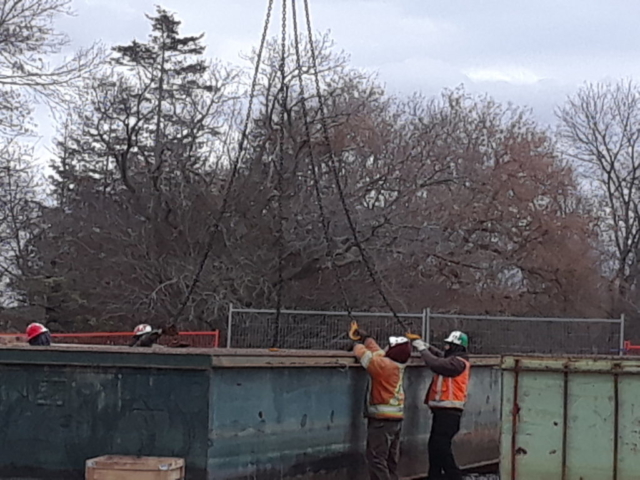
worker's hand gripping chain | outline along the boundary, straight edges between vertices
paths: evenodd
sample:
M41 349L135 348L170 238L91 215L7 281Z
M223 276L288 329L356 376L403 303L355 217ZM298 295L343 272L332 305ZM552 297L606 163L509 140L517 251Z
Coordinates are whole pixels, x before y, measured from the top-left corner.
M363 330L359 328L357 323L355 320L351 322L349 332L349 338L354 341L363 341L370 336L369 334Z
M411 333L412 332L408 332L404 335L412 342L412 345L420 352L427 349L430 346L425 342L423 341L419 335Z

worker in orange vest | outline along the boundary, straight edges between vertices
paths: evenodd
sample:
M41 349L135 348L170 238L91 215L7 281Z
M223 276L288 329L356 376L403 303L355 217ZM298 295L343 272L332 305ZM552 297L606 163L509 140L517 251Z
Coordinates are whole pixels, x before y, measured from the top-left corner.
M367 409L366 414L368 418L366 455L370 480L398 480L397 472L400 453L400 437L404 415L404 404L405 398L403 386L404 370L412 352L410 340L405 337L390 337L388 347L384 350L364 331L354 322L349 334L350 338L355 341L354 354L369 374L371 382L367 397Z
M431 369L434 374L427 392L425 402L430 408L432 412L432 426L428 445L429 463L429 480L462 480L462 473L455 460L452 450L452 440L460 429L460 423L467 396L470 373L470 363L468 357L468 337L464 332L454 331L445 340L445 348L444 352L426 344L421 338L414 338L412 344L420 353L426 365Z

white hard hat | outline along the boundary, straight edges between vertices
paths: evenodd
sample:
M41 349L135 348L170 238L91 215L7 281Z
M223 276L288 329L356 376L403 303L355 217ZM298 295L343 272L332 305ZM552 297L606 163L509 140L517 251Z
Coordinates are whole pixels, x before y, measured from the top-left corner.
M393 336L389 337L389 346L392 347L405 343L409 343L409 339L403 336Z
M146 324L140 324L135 327L134 332L134 336L139 336L148 333L152 331L152 327L150 325Z
M445 340L445 343L449 343L462 346L468 348L469 343L468 336L464 333L460 331L452 331L449 335Z

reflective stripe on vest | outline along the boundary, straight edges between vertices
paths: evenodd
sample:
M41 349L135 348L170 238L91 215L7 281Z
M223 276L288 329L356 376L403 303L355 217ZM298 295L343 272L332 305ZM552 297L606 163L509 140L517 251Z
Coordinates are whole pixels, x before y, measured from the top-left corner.
M395 388L394 397L389 400L389 403L385 404L371 404L371 390L372 386L370 382L369 384L367 395L367 414L372 417L379 418L397 418L402 419L404 414L404 393L403 382L406 365L396 363L399 371L399 381Z
M367 369L371 361L374 356L384 356L384 352L383 351L379 351L375 352L368 351L361 357L360 361L361 365L366 369Z
M465 369L461 374L456 377L444 377L440 375L434 375L433 379L427 394L427 402L430 407L441 408L452 408L463 409L466 401L470 368L470 364L467 360L460 358L465 364ZM455 399L456 391L463 393Z
M388 405L369 405L368 409L368 413L373 416L396 417L402 418L403 414L403 406L401 405L396 406Z

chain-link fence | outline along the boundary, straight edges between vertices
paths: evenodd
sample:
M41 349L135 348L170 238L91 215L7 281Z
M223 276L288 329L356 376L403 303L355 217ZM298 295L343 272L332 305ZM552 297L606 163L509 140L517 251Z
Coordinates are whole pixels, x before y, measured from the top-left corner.
M347 335L351 319L347 312L280 310L279 320L275 310L237 309L231 307L229 315L227 337L227 346L235 348L268 348L332 350L347 350L353 345ZM404 331L392 315L386 313L352 312L350 316L357 320L360 327L376 338L382 339L394 335L403 335ZM422 314L401 314L402 320L412 331L423 332L424 318Z
M439 314L425 310L420 313L398 314L402 321L412 332L419 333L428 341L436 345L441 344L446 335L453 330L461 330L469 335L471 353L484 355L526 353L549 354L618 354L623 351L624 329L624 318L614 319L594 319L482 316ZM346 350L352 346L347 334L351 318L356 319L361 327L383 343L388 336L405 334L405 330L390 313L370 312L348 312L281 310L278 317L276 310L246 309L230 307L226 343L227 347L240 348L264 348L338 350Z
M624 319L590 319L568 318L514 317L455 315L429 313L427 318L429 339L437 344L452 330L461 330L469 335L471 352L479 354L541 354L616 355L623 352Z

